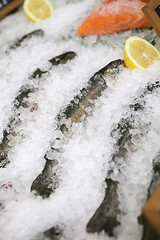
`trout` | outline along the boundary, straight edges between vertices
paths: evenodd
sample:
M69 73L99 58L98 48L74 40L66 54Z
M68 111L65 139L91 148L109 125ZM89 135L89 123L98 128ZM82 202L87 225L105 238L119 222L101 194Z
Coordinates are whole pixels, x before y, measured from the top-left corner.
M117 215L120 213L118 197L117 191L119 183L116 181L111 180L112 170L106 175L108 175L106 179L107 186L105 194L104 199L98 208L89 221L86 228L88 232L93 233L97 232L98 233L103 230L111 236L115 235L114 234L114 228L120 224L117 219ZM115 128L111 132L111 137L118 136L118 138L115 145L114 144L114 149L116 149L115 153L112 156L110 160L116 162L117 165L119 165L118 158L126 159L127 147L132 145L132 139L134 137L131 130L138 128L136 127L134 122L135 118L137 112L142 112L145 108L145 102L144 97L148 94L152 94L156 89L160 88L160 82L158 81L154 83L149 83L143 91L143 93L138 97L134 99L133 104L130 104L128 112L128 116L126 118L122 118ZM139 132L138 138L140 138L143 134ZM140 119L139 121L139 127L141 126ZM113 193L111 193L110 189L113 189ZM108 183L109 180L109 185Z
M38 29L36 30L35 30L25 35L21 38L17 40L11 45L10 46L6 52L9 52L9 50L15 49L20 46L21 46L21 45L24 41L32 38L33 36L42 37L44 36L44 31L42 29Z
M110 63L94 74L94 76L90 78L88 82L87 87L80 90L80 94L74 97L64 110L62 109L56 118L57 122L57 130L64 136L71 128L73 123L79 123L82 117L87 115L86 111L87 107L94 105L94 100L100 96L103 91L107 89L107 81L115 78L119 71L123 69L124 65L123 60L118 59ZM48 158L46 153L44 157L45 161L45 165L42 171L36 178L33 182L31 186L31 191L35 191L37 195L41 195L44 198L49 197L52 192L54 192L58 185L58 176L54 170L58 164L58 160L54 157L54 153L61 152L61 149L53 147L51 150L53 154L52 155L52 159ZM63 146L63 138L58 138L54 141L59 142L59 145ZM64 122L67 120L69 120L69 124Z
M18 111L20 107L27 108L29 107L29 102L28 104L27 99L31 93L33 93L39 89L33 85L29 84L25 86L22 86L20 90L19 89L19 94L15 99L13 102L13 113L14 115L10 118L6 128L3 132L3 136L0 145L0 168L4 168L10 162L8 158L8 153L11 147L9 143L10 143L11 136L12 137L16 135L16 134L14 130L15 126L19 124L21 122L19 118L20 113ZM54 66L56 66L60 64L64 64L76 57L76 53L71 51L70 51L68 52L67 52L52 58L48 61L51 63L51 67L48 70L44 71L38 68L30 75L29 79L33 81L33 82L38 80L36 79L41 79L41 77L49 71ZM31 110L32 111L36 110L37 106L33 103Z

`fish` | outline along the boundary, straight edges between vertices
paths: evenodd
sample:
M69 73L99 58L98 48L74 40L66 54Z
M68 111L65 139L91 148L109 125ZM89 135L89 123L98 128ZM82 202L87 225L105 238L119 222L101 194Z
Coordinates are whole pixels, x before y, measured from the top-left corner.
M62 235L63 231L63 227L58 225L54 225L48 229L47 230L43 232L39 232L34 238L36 240L57 240L64 239Z
M53 168L58 166L58 161L54 159L49 159L45 156L44 155L45 161L46 159L45 165L41 173L36 178L32 183L31 187L31 191L37 192L36 193L36 195L39 195L43 197L44 198L48 198L52 192L53 193L58 186L58 177L56 173L57 172L53 172Z
M45 71L38 68L28 77L28 83L20 88L18 96L14 99L12 113L13 111L13 116L11 116L6 127L3 131L3 134L2 139L0 143L0 168L5 168L8 163L10 163L10 161L8 157L9 150L11 149L11 145L10 144L11 138L17 135L14 130L16 125L20 124L21 121L19 117L20 113L19 112L20 107L27 108L31 107L30 108L30 112L37 110L37 104L34 103L30 104L26 101L29 97L31 93L32 94L38 90L38 87L35 87L31 82L37 81L37 79L41 79L53 66L56 66L60 64L64 64L71 60L75 58L76 54L76 53L72 51L69 51L62 54L52 58L48 60L51 64L51 65L48 70Z
M111 157L111 162L114 161L119 169L120 165L118 159L122 159L125 160L128 151L127 146L132 148L133 143L132 142L132 138L136 137L138 140L142 137L144 133L148 129L139 132L139 134L134 136L132 130L137 128L134 123L136 114L143 111L145 109L146 103L144 97L151 94L155 91L160 88L160 81L153 82L155 83L150 83L146 86L141 94L132 101L134 102L130 104L127 113L127 117L122 118L117 125L111 132L111 137L116 137L116 142L114 145L114 152ZM106 173L107 176L105 180L106 183L110 183L107 187L105 193L104 199L91 218L88 222L86 228L87 232L92 233L99 232L103 230L111 236L114 236L114 229L119 223L116 216L120 213L119 206L118 196L117 192L118 190L119 182L117 181L110 180L112 175L113 170L111 170ZM141 120L139 120L139 129L141 129ZM114 194L110 193L109 196L110 189L113 189ZM112 212L107 213L108 209L112 209ZM110 188L107 190L108 186ZM147 239L142 239L145 240Z
M153 161L153 170L152 179L150 185L148 189L148 193L147 200L152 196L153 196L153 194L160 186L160 155L158 152L158 154L154 160ZM143 224L142 222L143 227L142 240L160 240L160 236L157 232L151 225L147 218L145 216L145 210L143 206ZM156 215L156 210L154 210L154 211ZM154 224L153 222L152 224Z
M88 223L86 227L88 233L93 233L97 232L98 233L104 230L110 237L114 235L113 233L113 229L119 225L120 225L120 223L117 219L117 215L120 213L119 206L118 208L119 203L117 194L117 190L118 182L111 179L106 179L106 183L107 187L105 191L105 195L104 199L101 204L92 217Z
M44 31L41 29L37 29L33 31L26 34L19 39L14 42L14 43L10 45L8 49L7 48L6 52L10 52L8 51L11 50L15 49L20 46L21 46L21 45L24 41L33 37L33 36L42 37L44 36Z
M45 164L43 169L41 173L36 177L31 186L31 191L34 191L36 195L40 195L43 198L49 197L51 193L53 193L57 187L59 182L57 172L52 168L56 169L56 165L58 165L58 160L56 159L57 153L62 151L62 149L64 138L70 131L74 123L80 123L82 116L87 116L86 108L94 105L94 100L101 96L102 92L107 89L107 80L115 79L116 75L124 68L124 61L120 59L111 62L97 72L90 78L86 87L81 89L79 94L73 98L69 104L68 104L64 110L64 107L56 117L57 125L57 130L63 137L58 138L53 141L53 147L47 151L52 151L52 159L47 158L47 152L44 156ZM54 142L58 142L55 145L61 146L58 148L54 148ZM69 119L71 121L65 121Z
M44 232L44 236L47 237L48 240L57 240L61 239L62 235L62 231L58 225L53 227L52 227Z
M79 27L77 31L77 35L81 36L98 35L98 36L102 35L106 35L120 32L126 30L134 29L151 27L150 23L149 22L141 10L145 5L145 4L148 0L143 1L139 0L107 0L103 2L103 3L96 6L88 17Z

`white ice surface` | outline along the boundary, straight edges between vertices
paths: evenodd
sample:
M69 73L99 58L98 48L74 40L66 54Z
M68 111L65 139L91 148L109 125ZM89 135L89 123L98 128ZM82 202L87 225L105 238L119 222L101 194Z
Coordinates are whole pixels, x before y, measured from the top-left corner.
M47 199L43 199L30 192L30 186L37 175L42 171L45 161L43 157L49 147L51 142L57 136L55 119L60 110L66 106L86 83L93 74L113 60L123 58L123 47L126 40L129 36L135 35L143 37L151 41L156 37L156 45L160 50L160 41L153 30L137 31L128 31L118 34L99 37L94 36L83 38L76 36L76 30L86 17L98 0L70 1L57 0L52 1L55 6L54 16L41 23L33 23L28 20L21 7L16 13L9 16L0 21L0 44L1 48L0 55L0 73L1 78L0 91L0 133L1 139L9 118L12 114L13 102L21 86L27 84L29 75L38 67L42 69L48 68L47 60L67 51L73 51L77 52L77 57L64 65L60 65L52 68L39 84L39 90L32 94L29 101L38 104L38 111L31 112L27 109L22 109L21 114L22 123L16 127L17 137L13 138L11 142L12 147L9 152L10 164L5 168L0 170L0 186L9 183L13 184L11 189L0 188L0 201L5 204L5 208L0 210L0 240L34 240L42 233L54 225L59 225L63 230L63 238L69 240L95 240L110 239L104 232L97 234L87 234L86 229L87 223L102 201L105 193L105 180L108 170L114 169L112 177L120 182L119 189L119 197L121 213L118 217L122 225L116 229L116 235L112 239L121 240L140 240L142 229L136 221L141 212L141 208L145 201L152 171L152 160L160 149L160 111L160 91L146 97L147 106L145 111L136 118L141 118L142 126L149 125L147 133L137 142L136 151L128 153L127 160L120 165L121 175L115 163L110 162L116 140L111 137L111 129L116 127L121 118L127 115L128 107L133 100L144 88L148 82L154 82L160 78L160 63L156 63L145 71L125 69L114 81L108 83L108 89L95 101L95 105L90 114L85 120L78 124L74 124L71 137L67 138L59 159L60 187ZM31 31L39 28L43 29L45 34L43 38L35 37L26 41L18 48L7 53L4 52L16 39Z

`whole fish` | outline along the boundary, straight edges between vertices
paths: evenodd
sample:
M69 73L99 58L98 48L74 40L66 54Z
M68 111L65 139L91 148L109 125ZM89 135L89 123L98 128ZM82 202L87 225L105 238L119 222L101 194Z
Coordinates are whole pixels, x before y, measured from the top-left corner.
M107 88L107 81L115 78L119 71L123 69L124 65L123 60L115 60L107 65L93 75L88 82L87 87L80 90L80 94L74 97L66 108L59 113L57 117L57 130L64 136L69 130L72 126L73 123L78 123L82 116L86 115L86 108L93 105L93 101L100 96L103 91ZM56 173L53 169L59 163L54 155L54 152L57 157L57 152L61 152L61 149L52 147L51 152L52 150L52 157L50 158L47 157L47 154L45 154L44 158L46 162L44 167L42 171L36 178L33 182L31 186L31 191L36 191L36 194L40 195L44 198L49 197L50 194L56 190L58 183L58 177ZM63 144L63 137L55 140L61 147ZM69 124L66 120L70 120Z
M135 126L135 119L137 112L141 112L145 109L146 103L144 97L148 94L153 94L151 93L160 87L160 83L158 80L157 82L148 84L141 95L133 100L133 104L130 104L128 112L128 116L126 118L122 118L117 125L117 127L112 130L111 135L112 137L116 136L117 140L114 146L115 152L112 156L111 161L115 162L117 166L120 164L117 160L119 159L123 159L125 160L127 152L127 147L132 147L132 138L137 137L139 138L144 134L140 131L138 135L134 136L131 130L137 129L137 123ZM112 170L108 172L107 177L105 181L110 184L107 184L106 193L102 202L94 214L89 221L87 225L87 231L91 233L99 232L103 230L111 236L113 235L114 229L119 223L116 216L120 213L119 206L118 196L117 191L119 182L110 180L112 172ZM114 194L108 194L110 191L110 189L113 189ZM139 119L139 128L141 128L141 122ZM112 208L112 211L107 211ZM99 214L102 213L104 214Z
M21 121L19 117L20 113L19 114L19 109L20 107L27 108L30 106L28 102L27 103L27 99L31 93L33 93L37 90L39 90L33 84L29 83L25 85L27 86L22 86L20 90L19 89L19 94L15 99L13 102L13 116L10 118L6 128L3 132L3 136L0 145L0 168L3 168L10 162L8 158L8 153L11 147L9 143L10 143L10 141L11 137L15 136L16 134L14 130L15 126L17 126ZM70 51L68 52L67 52L52 58L48 61L52 64L51 65L48 70L44 71L38 68L29 76L29 80L32 80L32 82L37 81L37 79L41 79L41 77L45 74L54 66L67 63L67 61L71 60L76 56L75 52ZM37 107L35 103L33 103L29 111L33 111L37 109Z
M152 179L150 185L148 189L148 195L147 199L149 199L152 195L160 186L160 154L158 154L158 156L154 159L153 166L153 172ZM160 236L156 231L151 225L147 219L143 215L143 231L142 240L160 240ZM156 210L154 210L155 212L156 215Z

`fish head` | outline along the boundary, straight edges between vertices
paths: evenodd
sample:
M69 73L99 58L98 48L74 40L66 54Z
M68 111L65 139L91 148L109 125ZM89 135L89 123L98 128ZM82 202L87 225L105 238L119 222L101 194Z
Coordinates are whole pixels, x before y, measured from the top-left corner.
M57 240L61 239L62 234L62 230L60 229L58 225L55 226L44 232L44 234L48 239L53 240Z
M110 80L114 80L116 75L118 74L116 73L118 73L124 69L124 61L120 59L116 60L115 60L109 63L107 66L102 69L104 71L101 73L103 78L105 81Z

